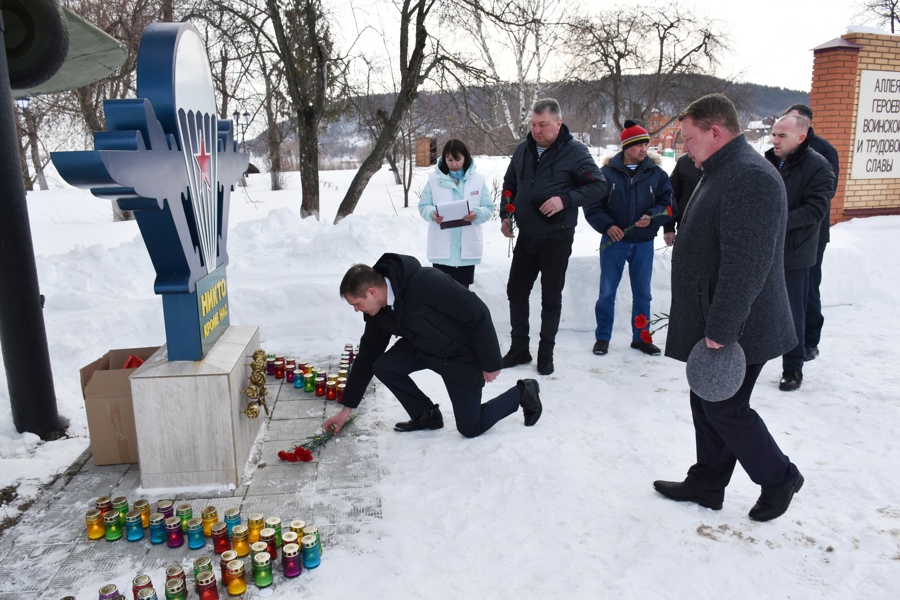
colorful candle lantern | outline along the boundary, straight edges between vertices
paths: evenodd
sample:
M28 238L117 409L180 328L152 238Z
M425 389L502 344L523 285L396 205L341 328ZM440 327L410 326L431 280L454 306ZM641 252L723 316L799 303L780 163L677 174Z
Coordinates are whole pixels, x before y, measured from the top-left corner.
M264 520L264 515L261 513L253 513L248 516L248 539L250 543L260 541L259 536L261 530L265 527Z
M167 581L165 585L165 595L167 600L187 600L187 591L183 582L177 579Z
M275 375L276 379L284 379L285 375L285 366L283 360L276 360L274 365L275 367Z
M224 516L225 522L227 526L228 530L228 535L230 539L232 536L233 528L237 525L241 524L240 509L236 508L230 508L225 511Z
M232 549L236 552L238 557L243 557L248 555L250 551L250 544L248 538L248 526L241 524L234 527L232 531Z
M130 511L128 501L125 496L121 496L113 498L112 503L112 509L118 511L120 517L120 523L123 527L125 523L125 518L126 514Z
M307 525L304 529L304 536L309 535L314 535L317 541L317 545L318 551L320 555L323 553L323 549L320 534L316 526L312 525Z
M313 392L315 389L314 375L311 373L305 373L303 376L303 388L306 393Z
M94 508L87 511L85 517L86 527L88 539L92 540L104 538L105 536L105 527L103 519L103 515L99 509Z
M203 533L203 526L202 519L194 517L188 520L186 524L188 545L190 549L199 549L204 547L205 543L205 537Z
M296 359L292 358L286 358L285 361L285 366L286 370L288 370L292 371L296 369Z
M346 388L346 384L338 384L336 391L336 400L338 403L342 403L344 394Z
M293 578L299 576L302 572L302 560L300 554L300 546L296 543L286 543L282 549L282 557L283 573L286 578Z
M326 381L326 392L325 394L326 400L333 401L337 399L337 385L335 381Z
M170 517L174 516L174 501L166 499L157 501L157 512L163 514L166 519Z
M252 562L253 557L258 554L264 552L268 552L268 543L261 541L251 544L250 551L250 557Z
M308 364L304 362L301 362L297 364L297 369L301 371L304 374L308 372Z
M123 536L123 527L119 520L120 516L117 510L110 510L104 515L105 537L106 541L115 541L119 539Z
M276 541L276 545L281 548L282 542L282 523L280 518L276 517L268 517L265 522L267 527L272 529L275 531Z
M306 569L310 569L318 567L321 561L321 558L317 548L317 541L315 535L305 535L301 540L303 565Z
M285 374L285 378L286 382L290 383L294 383L295 379L295 369L291 369L286 367Z
M271 557L268 552L263 552L253 557L253 572L255 584L259 588L265 588L271 585L273 581L272 572Z
M142 519L140 511L136 510L133 510L126 514L125 531L127 540L131 542L138 541L144 538L144 530L142 524Z
M295 369L292 373L293 376L291 380L293 383L294 388L298 388L298 389L303 387L303 372L299 369Z
M220 521L211 526L211 535L213 543L213 553L220 554L232 548L228 534L228 529L225 523Z
M133 510L137 510L141 513L142 523L142 527L146 529L149 525L149 518L151 513L150 504L146 499L139 499L134 502L133 506Z
M206 537L211 537L211 526L219 521L217 510L214 506L207 506L202 510L201 515L203 526L203 532Z
M188 503L183 503L176 506L175 511L175 516L180 518L182 525L182 531L185 532L187 531L187 521L193 518L192 510L192 506Z
M151 588L146 588L139 591L136 600L158 600L158 597L154 588L150 587Z
M165 524L168 547L173 548L181 547L184 543L184 533L182 529L182 522L180 517L175 516L166 519Z
M318 376L315 381L315 396L325 396L326 392L325 386L326 382L325 378L322 376Z
M158 512L150 515L149 522L150 540L152 544L160 544L166 542L165 518L163 514Z
M114 584L108 584L100 587L99 593L98 600L111 600L117 596L120 595L117 586Z
M303 534L303 528L306 526L305 521L301 520L295 520L290 522L290 531L296 533L301 538Z
M229 576L227 569L228 563L238 558L237 553L233 550L227 550L221 554L220 563L221 574L223 585L228 586Z
M242 560L234 560L228 563L227 570L229 578L227 585L227 590L230 596L238 596L243 594L247 591L246 577L244 569L244 564Z
M260 542L266 543L268 547L267 550L268 554L272 557L277 557L277 550L275 530L267 527L260 532Z
M275 374L275 358L271 357L266 359L266 371L267 375L274 376Z
M112 506L110 497L105 496L98 498L95 502L95 507L101 512L101 516L105 515L106 512L112 510Z
M286 545L290 543L294 543L299 545L299 534L289 530L282 534L282 543L283 541L282 550L285 544Z
M138 594L141 590L148 588L153 588L153 585L150 576L145 574L140 574L133 578L132 583L132 590L134 599L137 600Z
M213 572L211 559L206 556L201 556L194 560L192 567L195 581L195 586L199 587L199 578L202 573L207 572L211 573Z
M219 596L215 576L212 571L204 571L198 575L196 580L197 588L200 600L219 600Z
M186 576L183 567L179 564L170 566L166 570L166 582L173 580L179 580L187 589Z

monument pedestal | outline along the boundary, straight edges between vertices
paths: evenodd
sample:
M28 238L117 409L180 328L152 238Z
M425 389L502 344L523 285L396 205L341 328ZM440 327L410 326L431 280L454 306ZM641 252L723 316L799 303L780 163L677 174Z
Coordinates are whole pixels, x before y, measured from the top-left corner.
M166 346L161 347L130 377L132 390L142 487L149 488L239 484L252 445L264 420L264 413L256 419L250 419L242 412L249 401L243 392L249 384L251 355L259 346L259 327L230 326L202 360L169 362Z

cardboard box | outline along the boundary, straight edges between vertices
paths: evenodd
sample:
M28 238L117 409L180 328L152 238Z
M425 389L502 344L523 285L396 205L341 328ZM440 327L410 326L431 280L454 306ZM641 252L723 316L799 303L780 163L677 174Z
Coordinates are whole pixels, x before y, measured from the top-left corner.
M136 369L121 368L130 354L145 360L158 350L159 346L111 350L101 358L82 368L80 372L93 459L96 465L138 463L138 449L131 388L129 377Z

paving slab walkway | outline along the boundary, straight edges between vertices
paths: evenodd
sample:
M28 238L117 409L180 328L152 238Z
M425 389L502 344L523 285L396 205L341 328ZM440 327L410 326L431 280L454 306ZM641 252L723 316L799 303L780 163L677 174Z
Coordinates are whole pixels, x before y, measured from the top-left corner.
M345 543L367 523L381 518L381 500L375 488L380 476L376 442L366 429L365 407L359 410L360 416L337 439L314 451L314 461L307 463L284 463L276 454L319 432L325 419L339 410L340 405L296 388L292 384L268 377L270 414L258 438L241 484L236 488L193 492L189 490L141 490L139 465L95 466L88 449L60 478L42 490L34 505L0 539L0 600L57 600L71 595L80 600L97 600L99 587L113 582L127 599L132 599L131 579L141 573L150 575L160 600L164 600L165 568L180 563L188 576L189 598L194 597L192 562L202 555L212 559L221 598L256 598L274 595L283 597L293 586L298 587L304 578L286 579L281 572L280 554L273 567L274 586L260 591L248 576L248 591L242 596L229 596L221 582L218 555L213 553L211 539L203 549L189 550L187 544L177 549L149 543L149 532L139 542L87 540L84 516L99 496L127 496L130 505L139 498L146 498L155 512L157 499L174 499L176 503L190 502L195 517L207 506L215 506L221 521L226 509L239 507L244 525L250 513L280 517L285 531L292 520L300 519L319 528L325 550L320 568L327 568L328 549ZM317 364L329 364L329 357L310 357ZM245 571L252 574L249 557L244 557Z

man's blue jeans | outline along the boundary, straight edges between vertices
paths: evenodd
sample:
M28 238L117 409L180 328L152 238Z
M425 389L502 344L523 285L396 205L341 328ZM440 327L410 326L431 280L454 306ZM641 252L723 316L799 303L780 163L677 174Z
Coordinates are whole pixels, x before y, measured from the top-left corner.
M595 340L610 340L614 319L616 293L627 261L629 265L629 273L633 298L631 323L632 341L641 341L640 330L634 327L634 318L641 314L650 318L652 264L654 256L654 240L648 240L643 242L631 243L624 241L618 241L604 248L600 253L600 282L599 297L595 306L596 323ZM611 240L608 236L602 235L601 247Z

